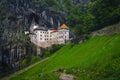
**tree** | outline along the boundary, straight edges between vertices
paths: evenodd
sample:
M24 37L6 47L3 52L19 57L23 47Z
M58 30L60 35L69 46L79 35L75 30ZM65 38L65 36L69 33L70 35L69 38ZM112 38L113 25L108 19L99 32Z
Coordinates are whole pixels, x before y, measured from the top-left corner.
M98 0L94 1L94 2L90 4L89 8L89 12L94 16L95 28L93 29L99 29L105 26L109 25L114 24L120 21L120 12L119 14L120 10L120 1L118 0Z
M83 24L84 28L83 26L83 31L84 33L88 33L92 31L93 31L95 23L94 22L94 16L88 12L88 13L84 15Z

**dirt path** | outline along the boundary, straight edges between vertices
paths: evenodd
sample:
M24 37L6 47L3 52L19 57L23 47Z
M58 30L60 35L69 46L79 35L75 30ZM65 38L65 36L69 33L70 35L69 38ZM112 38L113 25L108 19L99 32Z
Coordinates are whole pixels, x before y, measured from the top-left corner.
M1 79L0 80L9 80L10 78L15 76L23 72L24 72L38 64L48 59L49 59L49 57L47 58L42 60L31 65L19 71L12 74Z

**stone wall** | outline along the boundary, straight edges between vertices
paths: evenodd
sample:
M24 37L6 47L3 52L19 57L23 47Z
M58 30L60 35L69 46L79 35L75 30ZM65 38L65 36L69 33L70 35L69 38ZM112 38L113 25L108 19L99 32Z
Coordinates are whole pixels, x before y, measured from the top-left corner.
M97 36L108 35L114 34L120 32L120 23L117 24L109 26L97 31L92 32L91 35L94 36L99 35Z

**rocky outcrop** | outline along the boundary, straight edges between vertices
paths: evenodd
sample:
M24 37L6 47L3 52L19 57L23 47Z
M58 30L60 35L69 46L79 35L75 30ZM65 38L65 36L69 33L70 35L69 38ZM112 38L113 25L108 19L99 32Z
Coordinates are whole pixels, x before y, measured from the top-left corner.
M71 0L73 5L79 4L79 3L83 5L84 8L88 8L86 7L90 4L88 3L95 1L93 0Z
M63 80L74 80L74 76L69 74L63 73L60 75L60 79Z
M3 19L7 19L11 21L9 22L15 22L14 24L20 20L23 20L23 23L21 24L25 30L28 30L32 20L33 20L34 17L36 22L37 23L41 25L44 25L48 27L58 27L60 24L65 23L65 14L64 14L59 11L51 11L47 8L44 6L42 6L35 1L37 0L2 0L0 5L3 6L0 9L3 12L0 14L4 16L0 18L3 22L5 20L2 20Z

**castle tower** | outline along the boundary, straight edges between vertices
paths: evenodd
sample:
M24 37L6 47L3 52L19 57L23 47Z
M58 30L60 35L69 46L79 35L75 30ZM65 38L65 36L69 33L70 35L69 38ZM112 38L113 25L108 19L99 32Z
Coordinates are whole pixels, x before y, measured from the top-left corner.
M33 17L30 28L30 32L33 32L34 29L38 27L38 25L36 23L34 18Z

